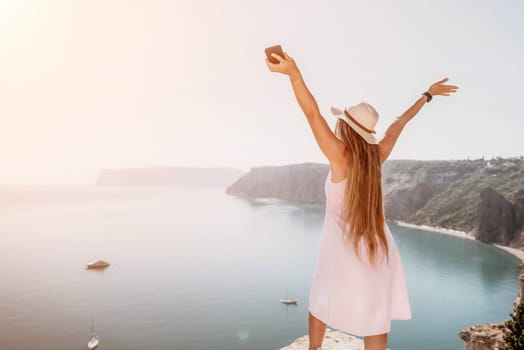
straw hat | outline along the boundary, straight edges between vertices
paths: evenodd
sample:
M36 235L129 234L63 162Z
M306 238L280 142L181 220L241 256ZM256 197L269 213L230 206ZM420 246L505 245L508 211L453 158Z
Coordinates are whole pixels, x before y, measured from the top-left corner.
M363 137L365 141L371 144L378 144L378 141L375 136L375 127L378 121L379 115L375 108L366 102L361 102L357 104L343 109L331 106L331 110L332 114L343 120L353 128L359 135Z

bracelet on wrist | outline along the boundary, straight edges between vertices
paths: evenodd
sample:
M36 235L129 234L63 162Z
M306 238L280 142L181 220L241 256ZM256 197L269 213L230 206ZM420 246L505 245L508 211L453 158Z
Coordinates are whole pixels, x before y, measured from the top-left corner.
M424 95L428 98L427 99L426 103L429 103L431 101L432 97L432 95L427 91L426 91L423 93L421 94Z

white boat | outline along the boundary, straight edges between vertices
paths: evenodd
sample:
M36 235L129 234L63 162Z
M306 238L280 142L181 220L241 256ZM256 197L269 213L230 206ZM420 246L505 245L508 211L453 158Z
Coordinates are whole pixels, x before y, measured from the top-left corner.
M100 341L99 340L98 335L97 337L96 335L92 337L88 343L88 349L92 350L98 347Z
M280 299L280 302L286 304L292 304L297 305L298 301L299 300L295 298L295 299L286 298L284 299Z
M281 303L291 305L289 304L296 305L297 305L298 301L298 299L294 298L288 298L288 292L286 289L286 298L281 298L280 301Z
M88 343L88 349L92 350L93 349L97 348L100 342L100 340L98 336L94 333L94 319L92 319L91 326L91 338Z
M97 259L87 264L86 267L88 269L102 269L107 267L111 265L108 262L101 259Z

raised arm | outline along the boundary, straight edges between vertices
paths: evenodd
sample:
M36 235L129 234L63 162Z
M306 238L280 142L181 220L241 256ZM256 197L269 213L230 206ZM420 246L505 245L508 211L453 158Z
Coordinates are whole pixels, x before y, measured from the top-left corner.
M429 98L425 95L422 95L413 105L400 116L395 119L386 130L385 134L378 144L381 157L381 163L383 163L389 156L402 130L407 123L409 121L416 115ZM443 85L448 79L447 77L431 85L427 92L432 96L440 95L445 96L449 96L450 93L455 92L458 86L452 85Z
M345 147L341 140L338 139L330 128L323 116L320 113L317 103L315 99L307 87L297 66L294 60L284 52L284 58L276 54L272 54L280 62L274 65L266 57L266 63L271 71L278 72L288 75L297 101L299 105L306 117L316 141L324 155L326 156L330 163L340 163L343 159Z
M395 119L387 128L383 137L379 142L378 146L381 160L381 164L388 158L400 134L407 122L413 118L422 107L427 100L427 96L422 95L409 109L400 116Z

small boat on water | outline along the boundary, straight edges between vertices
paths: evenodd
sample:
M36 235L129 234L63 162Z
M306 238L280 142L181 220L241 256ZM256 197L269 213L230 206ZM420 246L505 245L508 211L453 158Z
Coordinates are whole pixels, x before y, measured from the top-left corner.
M288 298L288 292L286 289L286 298L281 298L280 301L281 303L291 305L297 305L298 301L298 299L294 298Z
M92 350L97 348L99 344L99 337L95 335L95 336L92 337L88 343L88 349Z
M94 333L94 319L92 319L91 326L91 338L88 343L88 349L92 350L98 347L100 340L98 336Z
M297 305L298 301L298 299L294 298L295 299L286 298L284 299L280 299L280 302L286 304L290 304Z
M87 264L86 267L88 269L103 269L111 265L107 262L101 259L97 259Z

